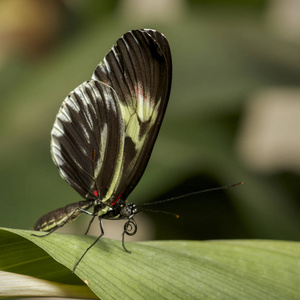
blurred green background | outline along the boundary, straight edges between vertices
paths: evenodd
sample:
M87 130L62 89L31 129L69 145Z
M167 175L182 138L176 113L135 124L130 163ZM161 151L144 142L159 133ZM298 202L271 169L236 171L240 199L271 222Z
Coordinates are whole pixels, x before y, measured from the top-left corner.
M298 1L248 1L152 0L145 1L129 0L125 1L99 0L74 1L2 0L0 4L0 77L1 104L0 115L0 181L1 193L0 226L30 229L41 215L59 207L81 200L78 194L61 179L50 157L50 132L57 112L64 98L81 83L89 79L96 66L120 36L130 29L152 28L164 33L170 43L173 59L173 80L170 101L160 133L144 176L128 200L140 204L218 186L244 181L244 185L232 189L193 196L154 206L150 208L181 214L179 220L165 214L142 213L138 218L138 239L227 239L236 238L300 240L300 55L300 9ZM104 226L106 237L121 237L122 222L107 221ZM77 221L65 227L63 231L84 233L89 219L81 216ZM99 231L96 223L93 232L96 236Z

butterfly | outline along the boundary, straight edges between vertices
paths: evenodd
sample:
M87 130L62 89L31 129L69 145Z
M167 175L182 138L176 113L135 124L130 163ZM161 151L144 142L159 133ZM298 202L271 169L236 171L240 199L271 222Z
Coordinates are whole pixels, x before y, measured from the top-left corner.
M66 224L74 220L83 213L92 216L89 228L95 217L99 218L101 234L95 241L84 253L75 266L73 271L87 252L104 234L102 219L108 219L112 220L127 219L122 236L122 244L125 251L130 252L125 248L124 235L134 235L138 229L134 217L140 211L134 203L128 203L127 198L142 177L148 162L165 113L170 94L172 75L172 64L170 48L166 37L157 31L149 29L142 29L129 31L122 36L97 66L90 80L81 84L65 98L55 120L51 135L51 152L52 158L62 178L74 188L84 200L77 202L55 210L43 216L36 222L34 229L40 231L48 231L47 235Z

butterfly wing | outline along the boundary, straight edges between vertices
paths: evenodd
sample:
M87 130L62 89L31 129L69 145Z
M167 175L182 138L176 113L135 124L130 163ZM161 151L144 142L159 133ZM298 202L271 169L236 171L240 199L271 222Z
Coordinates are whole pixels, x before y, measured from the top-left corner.
M92 80L82 84L73 91L69 95L64 101L57 115L51 134L51 152L54 163L58 166L61 176L83 197L87 199L95 199L97 195L96 191L100 191L101 187L97 185L99 182L98 178L102 178L102 186L109 186L113 183L115 174L120 167L120 161L124 146L124 123L119 109L118 98L113 89L105 84Z
M127 33L123 36L106 56L103 65L101 62L97 67L92 78L106 83L112 87L117 93L120 99L120 106L125 124L124 169L121 180L118 193L125 191L123 195L124 200L129 195L140 179L145 169L149 159L165 112L169 97L171 85L172 73L171 55L169 46L165 36L158 32L153 30L136 30Z
M146 167L158 133L166 108L170 92L172 71L170 50L166 38L161 34L152 30L136 30L127 33L122 37L105 57L104 62L98 65L90 81L82 84L65 99L55 121L52 132L51 151L53 160L58 167L61 175L81 196L87 199L100 198L104 202L109 200L112 202L122 194L123 200L129 195L140 179Z

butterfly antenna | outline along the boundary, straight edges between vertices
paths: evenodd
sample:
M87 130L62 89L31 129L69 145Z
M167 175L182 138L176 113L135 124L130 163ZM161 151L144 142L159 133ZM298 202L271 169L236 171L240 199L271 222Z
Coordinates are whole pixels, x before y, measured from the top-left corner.
M173 216L178 219L180 216L178 214L166 211L156 210L146 208L140 207L139 206L139 210L142 211L150 212L155 213L161 213Z
M193 192L186 194L174 197L173 197L166 199L154 202L141 204L144 206L149 205L159 204L162 203L176 200L182 198L186 197L203 193L215 191L221 190L229 188L232 188L243 184L243 182L239 182L231 185L224 186L211 188L194 192Z

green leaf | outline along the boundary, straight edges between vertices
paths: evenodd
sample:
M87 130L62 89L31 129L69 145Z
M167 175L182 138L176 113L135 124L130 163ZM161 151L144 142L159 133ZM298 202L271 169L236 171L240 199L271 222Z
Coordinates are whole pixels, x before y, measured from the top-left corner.
M0 296L16 296L13 278L26 279L29 283L26 296L37 296L37 292L30 294L30 283L33 289L39 285L47 287L54 286L61 294L65 297L91 298L95 297L92 293L88 294L87 288L84 283L101 299L262 299L300 299L300 268L299 264L300 254L300 243L296 242L255 240L251 241L154 241L150 242L126 243L127 248L131 250L131 254L124 252L120 242L103 238L88 252L76 269L76 275L81 278L82 282L78 281L75 275L70 271L86 249L95 239L95 237L60 234L55 233L43 238L38 238L31 235L32 231L9 229L2 228L0 232L1 243L0 262L0 270L4 271L5 276L0 277ZM11 294L5 293L9 281ZM45 288L40 295L44 296L49 291ZM18 296L24 296L21 292ZM53 296L50 292L47 296ZM52 257L60 263L55 262Z

